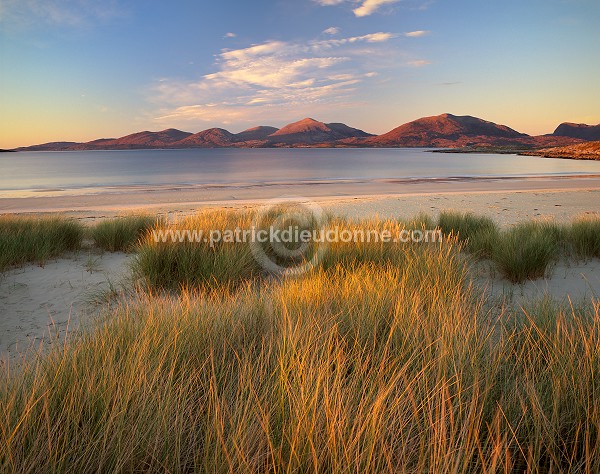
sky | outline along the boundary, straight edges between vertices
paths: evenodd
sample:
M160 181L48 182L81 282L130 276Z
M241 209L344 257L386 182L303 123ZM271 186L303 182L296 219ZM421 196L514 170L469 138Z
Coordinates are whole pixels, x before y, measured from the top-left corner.
M448 113L477 116L533 135L552 132L560 122L600 124L600 0L221 0L158 1L145 0L0 0L0 149L54 141L86 141L98 138L117 137L143 130L179 129L192 132L219 126L235 133L256 125L281 126L308 116L326 122L342 122L378 135L419 117Z

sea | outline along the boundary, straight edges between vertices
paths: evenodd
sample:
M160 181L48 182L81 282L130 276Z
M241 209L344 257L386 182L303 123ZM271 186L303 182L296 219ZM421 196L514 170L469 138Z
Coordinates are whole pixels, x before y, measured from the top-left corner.
M420 180L427 179L497 177L527 177L600 175L600 161L585 161L522 156L506 154L450 153L433 153L428 149L338 149L297 148L293 149L205 149L37 152L0 153L0 198L38 196L42 193L78 195L125 191L137 186L142 188L214 185L241 185L332 182L337 181L364 181L387 179Z

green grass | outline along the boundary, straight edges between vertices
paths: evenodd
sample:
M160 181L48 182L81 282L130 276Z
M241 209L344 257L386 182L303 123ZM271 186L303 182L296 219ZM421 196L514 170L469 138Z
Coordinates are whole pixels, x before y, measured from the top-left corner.
M529 279L542 278L546 273L550 264L557 260L564 237L562 229L558 226L550 222L533 221L517 225L503 232L492 250L492 259L495 263L504 277L515 283L521 283Z
M577 249L581 252L594 248L595 221L574 223L572 232L552 222L537 221L525 222L501 231L491 218L476 216L470 213L442 212L437 224L445 234L456 235L464 244L467 251L477 258L491 259L504 277L514 283L518 283L543 277L552 263L557 260L563 250L568 247L568 241L574 241Z
M147 216L125 216L112 219L104 220L100 222L91 228L90 232L96 246L102 249L110 252L131 250L138 241L156 221L155 217Z
M596 217L585 217L574 220L568 232L568 238L577 255L584 258L591 258L593 257L600 258L600 218Z
M496 224L491 218L482 216L477 216L471 213L463 213L448 211L443 211L438 218L438 225L444 234L452 234L457 236L465 245L467 250L475 256L479 258L489 258L499 238L500 233Z
M225 211L207 211L194 216L185 217L171 223L157 223L140 241L134 263L134 272L137 277L142 279L149 287L161 289L176 289L201 286L208 288L216 288L224 286L236 286L249 281L262 271L253 256L249 245L229 242L218 242L213 246L203 240L207 235L202 235L199 242L193 241L173 242L169 233L164 240L154 238L161 232L209 231L213 230L222 232L238 227L246 229L251 225L251 214Z
M80 223L61 217L37 218L10 216L0 216L0 272L11 266L20 265L29 262L37 262L42 264L66 251L77 250L80 246L84 231Z

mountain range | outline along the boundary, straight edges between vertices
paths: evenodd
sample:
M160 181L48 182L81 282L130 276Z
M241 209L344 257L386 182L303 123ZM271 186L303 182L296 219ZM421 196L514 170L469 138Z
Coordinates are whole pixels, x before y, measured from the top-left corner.
M287 125L279 129L268 126L258 126L235 134L221 128L211 128L194 134L170 128L157 132L144 131L118 138L100 139L84 143L72 142L54 142L15 149L19 151L53 151L188 148L217 148L228 147L251 148L290 147L412 147L453 148L467 147L484 148L502 147L524 149L534 149L572 145L586 141L600 140L600 125L562 123L552 134L537 136L528 136L504 125L500 125L471 116L458 116L446 113L438 116L426 117L404 124L382 135L374 135L341 123L325 123L308 118Z

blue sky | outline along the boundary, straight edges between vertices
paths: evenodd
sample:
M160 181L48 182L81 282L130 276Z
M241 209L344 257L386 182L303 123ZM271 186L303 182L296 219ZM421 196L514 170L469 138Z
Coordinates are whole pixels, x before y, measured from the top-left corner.
M561 121L600 123L600 55L600 3L596 0L505 0L325 0L189 1L173 2L114 0L0 0L0 147L11 147L56 140L86 140L123 135L144 129L157 130L172 127L194 132L217 125L235 132L260 124L279 126L308 116L325 121L339 121L379 134L418 117L447 112L472 115L508 125L529 134L550 133Z

